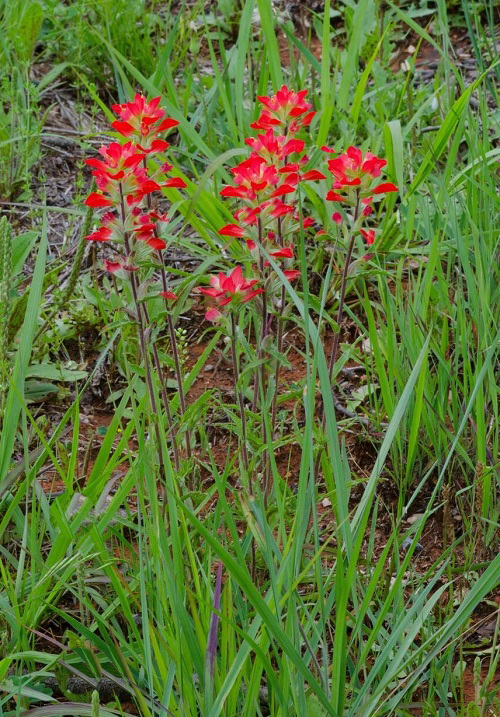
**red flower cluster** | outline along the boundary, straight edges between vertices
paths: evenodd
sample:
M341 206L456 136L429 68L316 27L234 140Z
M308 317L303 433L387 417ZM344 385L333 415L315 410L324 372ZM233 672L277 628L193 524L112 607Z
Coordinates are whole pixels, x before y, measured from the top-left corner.
M295 201L295 193L300 182L322 180L326 177L316 170L303 171L309 160L304 154L305 142L295 136L298 131L309 125L315 113L311 109L311 105L305 101L306 91L295 92L284 86L274 96L257 98L263 107L259 119L250 127L264 131L256 137L248 137L245 141L253 150L248 158L232 169L233 183L223 188L220 193L223 197L239 199L243 205L234 212L234 222L223 226L218 232L223 236L245 239L262 281L268 280L269 264L261 254L261 245L274 258L284 261L283 270L288 280L293 280L301 273L288 267L294 260L293 244L285 238L300 229L300 220ZM312 220L306 219L301 221L304 228L312 225Z
M146 153L151 153L163 151L169 147L169 143L162 139L157 138L160 133L176 126L180 123L172 118L165 118L165 111L158 107L161 97L156 97L148 103L142 95L136 94L133 102L122 104L116 104L112 106L113 111L120 116L121 120L113 122L111 126L124 136L133 140L139 150Z
M386 160L377 157L368 151L364 156L360 149L350 146L345 153L328 161L328 167L334 178L333 188L326 195L327 200L345 203L355 207L356 221L360 217L365 217L372 213L373 209L372 205L374 197L399 190L394 184L387 182L378 184L373 187L373 180L379 177L383 168L387 164ZM361 234L369 244L373 244L375 239L375 230L366 230L359 229ZM331 218L338 223L342 223L342 215L336 211ZM325 151L331 151L325 147Z
M244 279L241 267L237 266L233 271L226 274L220 273L210 278L210 287L200 287L199 291L213 299L218 307L222 307L231 304L235 306L248 301L260 293L265 292L263 288L256 289L252 288L258 283L259 279ZM210 307L204 316L208 320L214 322L218 320L222 317L222 313L215 307Z
M291 135L295 134L300 128L308 126L311 122L315 114L311 109L312 105L304 100L307 94L307 90L296 92L283 85L281 89L271 98L259 96L258 99L263 106L261 114L257 121L250 125L253 129L264 130L273 129L276 127L281 127L285 129L285 133Z
M148 198L148 207L143 206L145 198L163 188L184 188L187 184L180 178L165 179L165 173L172 169L171 164L165 163L151 173L146 162L147 156L164 151L170 144L159 137L160 133L177 125L177 121L165 117L165 112L159 107L160 97L155 98L148 103L142 95L136 94L133 102L113 106L113 110L122 118L112 123L112 127L129 141L121 142L114 141L98 150L101 158L86 159L86 164L92 167L98 192L90 193L85 202L87 206L108 210L102 215L99 228L87 236L88 240L103 242L114 241L118 246L117 251L122 255L119 261L106 261L106 267L111 273L132 271L136 269L135 260L144 247L154 250L163 250L167 244L157 236L158 223L167 221L167 217L150 209L151 202Z

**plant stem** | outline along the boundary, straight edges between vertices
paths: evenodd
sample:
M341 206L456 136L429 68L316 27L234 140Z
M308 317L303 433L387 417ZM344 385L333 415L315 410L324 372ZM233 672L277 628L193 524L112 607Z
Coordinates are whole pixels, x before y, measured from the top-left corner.
M268 330L268 319L267 294L265 290L262 296L262 318L261 333L258 350L258 358L259 362L258 377L260 377L261 403L261 412L262 434L264 442L268 444L265 418L264 413L265 408L266 386L266 368L264 360L264 343ZM262 472L264 484L264 492L267 498L269 487L269 473L270 459L267 450L263 454L263 459ZM259 269L262 282L265 284L264 257L259 250ZM260 218L258 220L258 232L259 248L263 240L262 225ZM254 403L258 393L259 379L257 378L256 382L257 392L254 391Z
M174 461L174 465L177 472L179 472L180 466L180 460L179 451L177 443L177 431L172 416L170 408L170 404L167 391L165 378L156 344L153 341L152 345L153 359L156 371L160 381L161 392L163 403L165 407L166 416L167 420L168 432L171 436ZM149 314L146 306L143 306L144 311L145 321L149 324Z
M176 376L178 387L181 416L183 417L186 411L185 395L184 395L182 375L176 341L175 332L171 315L167 308L168 321L170 340L174 361ZM162 390L162 397L165 404L170 426L173 428L173 421L167 394L163 373L156 346L153 346L153 352L157 371L161 380ZM159 249L157 253L159 259L162 285L164 291L168 291L168 287L162 252ZM176 468L179 458L177 440L177 431L173 431L174 445L174 458L176 455ZM191 449L189 433L186 431L186 448L188 458L191 458ZM149 193L146 197L147 210L151 211L152 207L151 197ZM142 163L143 167L147 173L147 161L145 156Z
M252 488L249 470L247 447L246 416L243 395L238 385L239 381L239 373L236 336L236 321L233 311L231 311L231 331L232 353L232 357L235 392L239 401L242 431L242 455L243 463L249 482L249 492L252 493Z
M279 384L279 380L281 364L281 360L278 356L276 359L275 374L275 382L271 413L271 437L274 438L277 412L277 404ZM277 319L277 350L280 355L283 349L283 342L284 328L283 315L286 296L286 291L285 286L282 286L281 295L281 304L279 308L279 313Z
M143 308L145 311L145 316L147 321L148 315L144 307L140 303L138 297L136 278L133 272L129 272L130 276L130 283L137 317L139 341L140 347L145 369L146 383L150 400L151 409L153 413L153 419L161 464L161 470L164 478L165 476L164 461L160 431L158 421L158 412L152 377L150 364L145 337L145 332L143 314ZM127 257L131 256L131 248L128 233L125 229L126 213L122 186L120 185L120 200L121 216L124 234L124 244Z
M360 205L359 190L357 192L355 209L352 229L345 262L343 269L337 317L337 330L335 334L330 357L328 369L329 380L331 385L333 374L333 369L337 359L340 337L340 328L343 315L348 271L350 266L354 245L355 237L354 228L358 218Z
M359 190L356 190L356 201L350 238L345 263L343 269L337 316L337 330L335 334L329 361L328 370L329 384L332 385L333 373L334 368L337 358L340 340L340 330L343 314L345 299L348 272L351 262L355 238L355 226L359 216L360 202ZM325 411L323 406L322 411L321 424L323 432L326 424ZM315 474L318 470L321 453L319 452L315 467Z
M148 354L146 345L143 315L143 308L140 303L138 297L136 278L134 272L129 272L130 278L130 282L138 323L138 330L141 352L145 367L146 381L150 397L151 407L154 414L157 415L157 408L152 379ZM125 229L125 224L126 214L122 187L120 183L121 216L124 229L124 246L128 258L131 254L131 248L128 233Z
M180 361L172 314L167 310L167 319L171 346L179 395L179 400L181 416L184 417L186 410L186 403L183 385L182 367ZM168 291L168 285L162 255L158 252L160 256L162 285L164 291ZM186 452L189 460L192 454L190 438L188 429L186 432Z
M281 354L283 349L283 341L284 327L283 318L286 296L286 290L284 284L281 288L281 302L277 319L277 348L278 354ZM275 375L275 385L271 413L271 438L274 438L277 410L277 404L279 384L279 379L281 364L280 357L276 358ZM278 218L278 243L281 247L284 245L282 231L281 218Z

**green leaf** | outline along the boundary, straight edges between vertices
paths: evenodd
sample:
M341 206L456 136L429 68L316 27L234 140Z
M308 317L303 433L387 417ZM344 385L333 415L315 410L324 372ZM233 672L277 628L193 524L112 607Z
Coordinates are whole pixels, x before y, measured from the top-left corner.
M42 401L51 395L58 393L58 387L54 384L48 382L33 380L25 381L25 398L27 402L37 402Z
M12 261L13 265L12 272L12 276L16 276L22 272L27 257L33 248L38 237L38 233L33 231L28 231L18 235L12 239Z
M37 364L32 364L28 369L26 375L28 377L41 378L53 381L68 382L73 382L87 378L89 372L82 370L70 369L50 363L41 363Z

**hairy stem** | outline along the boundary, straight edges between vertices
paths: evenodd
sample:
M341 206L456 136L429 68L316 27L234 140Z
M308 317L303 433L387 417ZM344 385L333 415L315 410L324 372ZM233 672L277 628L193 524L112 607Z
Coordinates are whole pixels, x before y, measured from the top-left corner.
M276 358L274 381L274 393L272 402L271 417L271 437L274 437L276 424L277 408L277 402L279 390L279 381L281 365L281 361L279 357ZM280 355L283 350L283 344L284 326L283 315L286 297L286 291L285 286L282 286L281 295L281 302L277 319L277 350Z
M177 344L174 325L172 316L170 312L167 312L167 318L171 345L179 394L179 401L181 414L182 418L186 412L186 407L185 396L183 386L183 380L182 371ZM191 459L191 446L189 432L190 431L186 430L186 449L187 457Z
M239 387L239 372L236 335L236 321L233 311L231 311L231 331L232 357L234 380L235 392L238 400L240 411L242 431L241 430L242 454L243 464L249 480L249 492L252 493L252 487L250 481L249 466L247 450L246 416L243 395Z
M355 236L354 228L358 218L360 205L359 190L357 193L353 224L345 262L343 270L339 300L339 305L337 315L337 330L335 334L328 368L330 384L332 382L333 370L337 357L340 339L340 328L343 315L347 281L347 277L350 266L354 246Z
M167 391L165 375L161 363L157 347L153 341L152 346L153 360L157 374L160 380L160 387L162 399L165 409L168 431L171 438L175 469L178 472L180 468L180 460L179 451L177 443L177 431L173 420ZM145 321L149 324L149 314L146 306L143 305Z
M337 329L335 333L330 356L328 368L329 383L332 384L334 366L337 360L340 338L340 329L343 316L344 307L348 272L350 267L352 255L354 247L355 237L355 226L359 216L360 202L359 189L356 192L356 201L350 238L342 276L339 300L339 305L337 315ZM323 406L321 423L324 431L326 421L324 408Z
M143 309L146 309L139 303L136 278L134 272L130 272L130 283L137 317L139 341L141 353L144 364L147 386L153 418L158 450L160 458L162 478L165 478L164 458L163 454L161 436L158 420L158 412L148 352L146 342ZM124 234L124 244L127 257L131 256L131 247L128 233L125 229L126 215L124 197L122 187L120 183L120 202L121 216Z
M284 284L281 288L281 300L277 320L277 343L276 343L278 354L282 354L283 346L284 325L283 318L286 296L286 290ZM281 365L280 357L276 358L275 371L275 377L274 392L271 411L271 438L274 438L277 410L277 403L279 387L279 380ZM283 240L281 218L278 218L278 244L282 247L284 244Z
M140 303L138 298L137 283L134 272L129 272L131 288L137 317L139 338L141 353L144 362L147 386L150 397L151 407L154 414L157 415L157 408L148 353L145 338L145 331L143 315L143 308ZM128 233L125 229L126 213L122 186L120 185L120 194L121 216L124 232L124 244L127 257L131 256L131 247Z

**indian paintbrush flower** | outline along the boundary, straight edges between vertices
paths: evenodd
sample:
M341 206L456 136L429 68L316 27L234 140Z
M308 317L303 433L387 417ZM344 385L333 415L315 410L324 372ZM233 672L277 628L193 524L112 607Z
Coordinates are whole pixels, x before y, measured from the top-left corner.
M209 287L200 287L199 292L211 297L217 306L209 309L205 315L207 320L214 321L218 320L223 314L216 307L220 307L221 308L230 304L232 308L236 307L243 303L245 303L264 291L262 288L254 289L254 286L260 281L257 279L244 279L240 265L232 271L226 274L220 273L211 277Z

